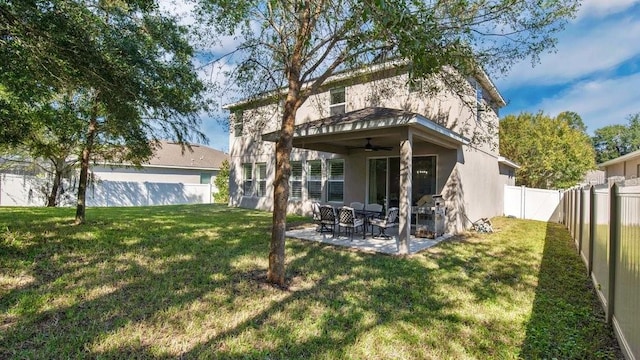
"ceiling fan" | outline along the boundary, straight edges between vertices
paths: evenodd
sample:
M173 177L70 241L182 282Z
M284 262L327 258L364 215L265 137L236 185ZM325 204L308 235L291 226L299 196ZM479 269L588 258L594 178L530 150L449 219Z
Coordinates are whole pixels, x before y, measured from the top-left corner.
M371 138L366 138L367 142L368 143L364 146L359 148L363 148L366 151L374 151L385 150L387 151L392 150L392 147L383 146L379 146L371 144Z

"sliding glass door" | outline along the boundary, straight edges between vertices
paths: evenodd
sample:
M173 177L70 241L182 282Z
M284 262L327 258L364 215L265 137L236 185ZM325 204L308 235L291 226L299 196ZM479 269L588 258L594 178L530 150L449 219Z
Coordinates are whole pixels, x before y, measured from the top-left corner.
M400 184L400 160L397 156L387 158L375 158L369 159L368 188L368 203L375 203L382 204L385 208L399 206ZM436 156L419 156L413 158L413 167L412 176L413 180L412 189L412 193L413 203L425 195L432 195L436 193Z

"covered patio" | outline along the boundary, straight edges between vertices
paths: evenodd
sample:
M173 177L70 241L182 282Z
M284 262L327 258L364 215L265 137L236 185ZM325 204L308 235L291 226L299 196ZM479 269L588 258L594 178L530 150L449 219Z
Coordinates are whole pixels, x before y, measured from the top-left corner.
M399 250L399 238L397 229L389 229L388 234L392 237L389 239L377 238L372 236L368 233L363 240L360 233L356 234L352 239L344 233L339 235L325 232L318 232L315 227L306 227L308 228L294 229L286 232L287 237L301 240L318 242L337 246L346 247L366 252L390 254L414 254L426 250L453 236L449 234L444 234L434 239L423 238L419 238L412 235L408 241L409 245L408 253L401 253Z
M403 110L372 107L301 124L294 128L293 147L336 154L345 160L343 205L355 201L382 203L385 209L399 207L399 223L392 240L362 239L347 240L327 234L316 233L313 229L309 231L295 230L287 232L287 236L309 240L365 248L375 251L387 253L410 254L437 244L436 240L417 238L412 233L412 208L421 196L440 194L454 171L456 164L464 161L463 145L470 144L468 139L419 114ZM279 131L262 135L263 140L276 142L279 138ZM416 181L427 181L418 177L428 178L427 190L417 190ZM416 172L414 167L417 163L424 167L424 171ZM374 185L380 185L376 193L372 194ZM379 173L372 173L377 169L382 169ZM425 157L422 161L417 156Z

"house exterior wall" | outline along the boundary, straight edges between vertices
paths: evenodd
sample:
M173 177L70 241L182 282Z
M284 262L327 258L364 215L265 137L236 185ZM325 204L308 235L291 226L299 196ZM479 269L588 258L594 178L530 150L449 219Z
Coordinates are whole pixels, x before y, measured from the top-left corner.
M477 99L475 90L470 83L464 101L451 91L440 91L436 96L409 90L407 73L386 72L365 82L345 82L329 84L319 93L310 97L297 112L296 125L329 116L330 88L345 86L347 112L369 107L383 107L401 109L421 114L431 121L444 126L470 139L472 143L456 149L447 149L431 143L424 139L414 142L413 156L432 155L437 156L436 193L441 193L446 202L449 231L454 232L462 230L466 221L474 221L481 217L490 217L503 214L504 184L514 184L514 178L505 166L498 163L498 144L497 129L499 118L493 106L483 106L483 111L477 112L476 104L491 104L485 92L481 100ZM273 183L275 168L275 144L261 140L261 134L278 130L282 114L279 104L268 104L241 110L242 130L237 132L238 127L234 126L239 116L233 109L230 136L230 205L265 210L273 210ZM398 151L361 152L349 155L342 155L298 149L293 149L290 161L304 161L322 159L323 169L323 196L321 202L326 203L326 162L330 159L344 159L344 198L342 203L331 203L336 206L356 201L366 202L367 190L368 159L374 157L398 157ZM258 163L266 164L267 174L266 191L264 196L255 196L256 167ZM301 200L289 200L289 213L306 214L311 213L311 201L307 200L305 185ZM243 164L253 164L253 191L251 195L243 194ZM303 180L307 176L303 168Z
M623 161L612 164L605 167L604 166L605 176L607 179L611 178L615 178L622 177L626 179L631 179L640 177L640 156L635 156Z
M499 140L497 134L499 118L494 107L488 106L492 102L487 94L486 89L481 95L477 95L472 83L466 83L465 94L462 102L460 96L452 91L444 90L447 86L439 80L434 83L441 90L435 94L424 91L413 91L409 86L409 75L405 72L389 71L374 77L363 83L339 82L327 85L323 91L310 97L297 112L296 125L329 116L330 98L329 100L330 89L344 86L346 95L346 112L352 111L368 107L384 107L405 110L421 114L430 120L470 139L475 147L491 152L499 148ZM483 106L483 111L477 112L478 105ZM482 98L477 100L476 95ZM277 130L273 127L270 131Z
M174 168L146 167L139 169L131 167L124 167L118 166L114 167L104 166L92 166L91 171L98 180L115 181L144 182L171 183L200 184L201 174L211 174L211 182L212 184L219 170L186 169Z
M606 175L606 178L617 177L624 177L625 175L625 162L620 162L622 163L613 164L605 168Z

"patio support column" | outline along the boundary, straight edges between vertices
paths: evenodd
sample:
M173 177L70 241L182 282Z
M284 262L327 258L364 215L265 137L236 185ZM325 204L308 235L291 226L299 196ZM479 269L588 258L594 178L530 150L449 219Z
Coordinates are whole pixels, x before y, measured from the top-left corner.
M401 134L400 149L400 183L399 218L398 254L408 254L410 249L411 223L412 183L412 155L413 135L411 130L407 129L406 133Z

